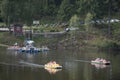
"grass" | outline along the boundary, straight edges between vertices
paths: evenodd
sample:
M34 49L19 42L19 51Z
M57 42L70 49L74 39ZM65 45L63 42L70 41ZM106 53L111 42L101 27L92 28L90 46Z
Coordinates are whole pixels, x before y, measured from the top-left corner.
M35 27L37 26L31 26L33 31L46 32L54 32L63 31L65 29L57 26L46 25L48 26L42 25L38 25L40 26ZM30 27L26 26L24 26L23 29L26 30L30 30Z
M12 35L7 32L2 32L4 33L0 33L0 43L6 45L13 45L16 41L20 43L24 42L23 41L23 37L14 37L14 35Z
M3 46L7 46L12 45L16 42L21 46L23 46L23 41L24 43L25 37L23 36L19 36L17 37L12 34L7 33L9 32L3 32L5 33L0 33L0 45ZM46 45L44 46L52 45L56 44L59 40L59 38L46 38L42 36L36 36L38 37L33 37L33 39L31 40L35 41L35 46L39 46L38 47L42 46Z
M71 43L70 47L71 46L73 45L71 44L75 44L76 47L76 44L78 44L79 47L82 42L84 46L84 41L86 40L86 36L88 36L88 37L87 41L86 46L94 46L100 48L105 48L110 46L114 46L116 42L114 41L116 40L111 40L107 38L100 32L102 30L98 30L98 29L94 31L96 31L93 35L93 33L88 34L84 33L80 34L78 30L78 33L73 32L69 32L69 34L74 34L68 37L63 38L46 38L41 36L35 37L33 37L34 42L35 40L35 44L36 46L49 45L56 45L58 42L63 41L63 47L67 42L69 47L69 43ZM13 45L16 41L21 44L23 44L25 37L21 36L22 37L15 37L15 36L10 34L7 32L3 33L0 33L0 43L8 45ZM39 27L33 26L32 27L33 30L37 30L41 32L49 32L62 31L65 29L60 27L54 26L49 26L51 25L46 26L42 25L37 26ZM29 29L31 28L27 26L24 26L23 28L28 30ZM73 39L75 36L77 40L73 41ZM66 42L65 41L67 38L69 39L69 38L71 39ZM75 41L78 42L78 43L75 43Z
M0 22L0 26L5 26L6 24L2 22Z

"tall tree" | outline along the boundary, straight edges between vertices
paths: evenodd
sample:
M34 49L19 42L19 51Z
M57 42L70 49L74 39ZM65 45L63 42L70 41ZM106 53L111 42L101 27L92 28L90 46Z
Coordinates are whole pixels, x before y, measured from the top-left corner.
M97 0L76 0L76 4L78 8L77 11L79 15L85 15L89 12L93 14L94 15L97 13L93 12L97 9L98 5L98 4Z
M58 19L61 21L65 21L69 20L72 15L75 14L76 10L75 12L75 7L74 6L71 2L70 0L63 0L60 6L60 8L58 12Z
M93 19L93 15L91 13L87 13L85 20L85 29L87 32L91 32L91 26L92 28L91 20Z
M70 20L70 25L69 23L70 27L74 27L72 26L77 27L79 26L79 18L76 14L72 16Z
M4 20L6 23L7 24L9 19L10 13L10 7L9 6L10 4L8 0L3 0L1 4L1 14L4 19Z

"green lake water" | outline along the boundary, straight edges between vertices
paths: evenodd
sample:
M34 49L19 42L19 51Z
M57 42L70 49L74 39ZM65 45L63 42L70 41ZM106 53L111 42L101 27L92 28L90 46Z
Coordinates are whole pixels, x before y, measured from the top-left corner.
M62 49L51 50L48 52L41 52L36 54L24 53L18 53L13 51L9 51L5 49L7 48L0 48L0 80L120 80L120 76L119 78L120 72L120 53L112 52L106 52L90 50L60 50ZM61 65L64 67L60 70L48 70L43 67L38 67L25 65L20 63L20 61L28 62L31 63L36 64L43 65L50 61L55 61ZM104 65L94 65L90 63L90 61L98 57L103 58L104 58L110 61L111 61L111 65L108 66Z

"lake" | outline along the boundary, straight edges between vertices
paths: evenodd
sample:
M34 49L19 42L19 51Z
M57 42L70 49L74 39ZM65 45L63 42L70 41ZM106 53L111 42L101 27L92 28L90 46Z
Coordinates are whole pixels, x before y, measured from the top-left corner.
M61 49L51 50L48 52L41 52L36 54L24 53L18 53L13 51L9 51L4 48L0 47L1 52L0 53L0 80L120 80L120 76L119 78L120 72L120 54L115 52L109 52L111 51L106 52L94 50L90 50L84 49L86 50L63 50ZM20 61L22 61L36 64L43 65L49 62L50 61L55 61L61 65L63 66L63 68L59 70L50 69L46 69L43 67L28 66L20 63ZM90 63L90 61L98 57L103 58L104 58L111 61L111 65L105 66L107 65L94 65Z

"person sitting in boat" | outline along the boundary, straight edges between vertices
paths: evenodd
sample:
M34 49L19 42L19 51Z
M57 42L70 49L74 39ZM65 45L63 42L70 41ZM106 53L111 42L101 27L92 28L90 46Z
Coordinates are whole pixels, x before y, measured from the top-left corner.
M47 64L51 64L49 65L53 64L57 64L56 63L55 61L51 61Z
M18 46L18 44L19 43L15 42L14 46Z
M52 61L51 61L47 64L51 65L52 63Z
M104 59L102 58L101 57L100 62L106 63L108 62Z
M107 63L108 61L102 58L96 58L94 61L98 62Z
M51 62L47 63L47 65L52 66L56 66L58 64L54 61L49 61Z
M54 61L51 63L56 64L56 62Z
M15 42L13 47L15 48L19 48L18 44L19 43Z
M108 62L104 59L103 58L103 63L107 63Z
M101 59L100 58L96 58L95 61L100 61Z

